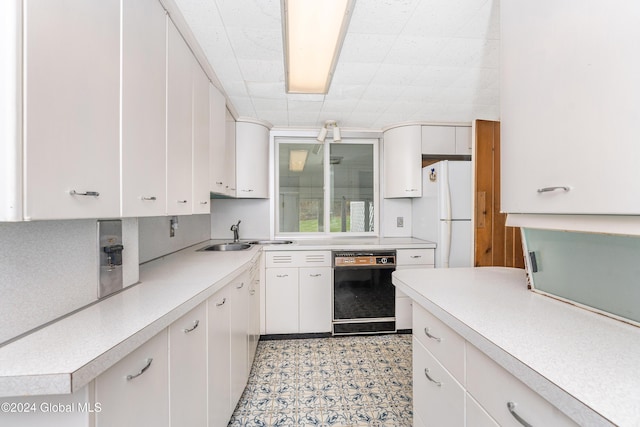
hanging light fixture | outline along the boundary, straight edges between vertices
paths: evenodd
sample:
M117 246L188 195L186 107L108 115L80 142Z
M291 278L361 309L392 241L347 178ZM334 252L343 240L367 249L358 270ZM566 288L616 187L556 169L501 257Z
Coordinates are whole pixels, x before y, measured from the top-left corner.
M286 93L327 94L354 6L355 0L282 0L285 60L286 86Z
M327 120L324 125L321 129L316 139L320 142L324 143L329 129L332 129L333 142L341 142L341 134L340 129L337 125L337 122L334 120Z

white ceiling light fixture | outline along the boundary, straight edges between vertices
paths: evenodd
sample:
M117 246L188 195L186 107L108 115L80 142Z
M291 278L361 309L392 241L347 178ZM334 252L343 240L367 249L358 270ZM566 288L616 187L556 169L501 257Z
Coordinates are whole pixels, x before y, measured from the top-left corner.
M286 86L287 93L326 94L329 88L355 2L354 0L282 0L285 60Z
M320 142L324 143L329 129L332 129L333 142L341 142L342 139L340 129L337 125L337 122L334 120L327 120L324 125L321 129L316 139Z
M293 172L302 172L304 169L308 155L308 150L290 150L289 155L289 170Z

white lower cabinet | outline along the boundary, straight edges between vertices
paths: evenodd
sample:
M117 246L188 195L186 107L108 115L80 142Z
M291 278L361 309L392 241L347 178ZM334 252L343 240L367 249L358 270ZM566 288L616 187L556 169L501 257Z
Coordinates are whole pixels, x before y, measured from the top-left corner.
M310 333L323 333L331 331L331 287L332 283L331 256L331 251L280 251L276 252L267 252L265 260L265 334Z
M203 303L175 322L169 328L169 386L171 427L190 426L196 427L207 425L207 378L205 374L207 369L207 359L206 304Z
M413 319L413 370L414 426L448 426L490 427L503 426L520 427L524 425L566 427L577 425L554 406L504 369L424 308L414 302Z
M414 398L414 413L418 414L426 425L456 427L465 425L465 390L419 341L414 336L413 343L413 376Z
M248 329L248 370L250 371L257 348L258 342L260 338L260 318L261 320L260 306L261 296L260 291L261 287L260 274L261 256L253 260L252 264L249 270L249 295L248 308L249 312Z
M230 339L230 295L231 288L227 286L208 299L207 306L208 363L208 401L209 427L219 427L226 426L232 413L230 387L231 378L230 373L231 354Z
M168 355L167 340L166 328L95 379L95 398L101 405L101 411L96 414L96 427L136 427L146 425L157 427L169 427Z
M523 421L534 426L549 426L560 427L577 425L550 403L520 381L479 350L471 345L467 345L467 390L490 415L502 426L522 427Z
M412 268L435 268L435 249L398 249L396 252L396 270ZM395 308L396 316L396 330L405 330L413 328L412 317L412 310L413 302L406 294L396 289L396 304Z
M249 298L249 278L248 271L233 281L229 286L231 286L230 295L230 330L231 336L230 340L231 362L230 367L231 383L231 411L235 407L236 403L240 398L247 382L248 376L248 332L249 326L248 322L249 318L248 308Z
M326 332L331 330L332 317L331 308L331 267L307 267L299 269L298 279L299 321L299 332L303 333Z

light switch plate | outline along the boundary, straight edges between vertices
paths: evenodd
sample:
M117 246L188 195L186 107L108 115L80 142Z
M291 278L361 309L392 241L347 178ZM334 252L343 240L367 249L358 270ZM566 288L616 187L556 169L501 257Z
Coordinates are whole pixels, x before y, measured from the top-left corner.
M98 298L102 298L120 290L123 288L123 265L109 265L108 255L103 248L122 244L122 224L121 220L97 220L98 236L98 265L99 271Z
M404 224L404 217L397 217L397 228L403 228Z

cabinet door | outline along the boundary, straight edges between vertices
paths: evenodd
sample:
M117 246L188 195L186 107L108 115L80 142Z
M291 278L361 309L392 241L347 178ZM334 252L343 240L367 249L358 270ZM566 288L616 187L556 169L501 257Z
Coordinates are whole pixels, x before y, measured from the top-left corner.
M124 217L164 216L166 205L166 148L166 13L157 0L141 0L132 2L123 2L122 23L122 108L121 112L122 138L121 150L122 198L121 212Z
M466 425L470 427L500 427L481 406L468 393L466 396Z
M120 36L120 0L107 0L98 2L79 0L27 0L24 5L24 47L24 151L25 155L24 186L25 219L50 219L118 217L120 213L119 152Z
M168 42L167 49L167 158L167 201L166 212L170 215L190 214L192 210L191 206L192 196L192 72L194 59L187 45L171 20L167 19Z
M175 322L169 328L169 362L170 406L171 426L207 426L207 378L205 374L207 370L207 356L206 305L203 303Z
M445 155L456 154L456 128L453 126L422 126L421 150L422 154Z
M472 155L472 136L471 127L466 126L462 127L459 126L455 128L455 153L459 155Z
M167 342L167 330L165 329L98 377L95 381L96 402L100 402L102 410L96 414L96 427L136 427L144 425L164 427L169 427L168 355Z
M206 214L210 213L209 166L209 147L210 137L209 133L210 129L209 124L210 113L209 108L209 81L207 76L194 58L193 81L193 153L192 165L193 169L192 194L192 212L195 214Z
M225 194L226 165L225 161L226 151L225 137L226 131L225 125L226 111L225 99L218 89L210 83L209 88L210 114L210 151L209 155L210 163L210 183L209 187L210 191L221 194Z
M236 146L235 142L236 138L236 129L235 120L229 111L225 109L225 188L225 192L228 196L235 197L236 195Z
M421 181L421 126L415 126L407 126L390 129L384 133L384 151L383 155L384 175L384 198L418 197L422 196Z
M640 148L637 142L636 120L640 115L640 103L637 96L640 92L640 58L637 54L637 43L640 38L640 10L635 2L628 0L613 7L603 1L587 0L577 11L572 0L545 0L533 2L505 2L501 7L501 117L501 210L511 213L640 214L640 170L637 164Z
M298 322L298 268L266 268L265 299L265 328L267 334L297 333L299 329Z
M231 405L230 410L234 409L242 394L247 382L248 376L248 331L249 327L248 322L249 316L248 312L249 296L249 275L245 273L231 283L230 295L231 299L230 309L231 329L230 345L231 349L231 362L230 366L231 382Z
M212 296L207 303L208 364L208 399L209 427L226 427L231 416L232 412L230 385L231 378L230 373L231 354L230 345L230 294L231 288L227 286Z
M269 166L269 129L259 124L247 122L236 122L236 181L237 197L242 198L268 198Z
M299 269L299 333L330 332L332 323L331 298L332 293L331 288L332 281L331 278L332 267L308 267Z
M465 425L465 414L464 410L465 400L465 391L439 362L414 338L413 343L413 370L414 411L426 425L435 426L461 427Z

